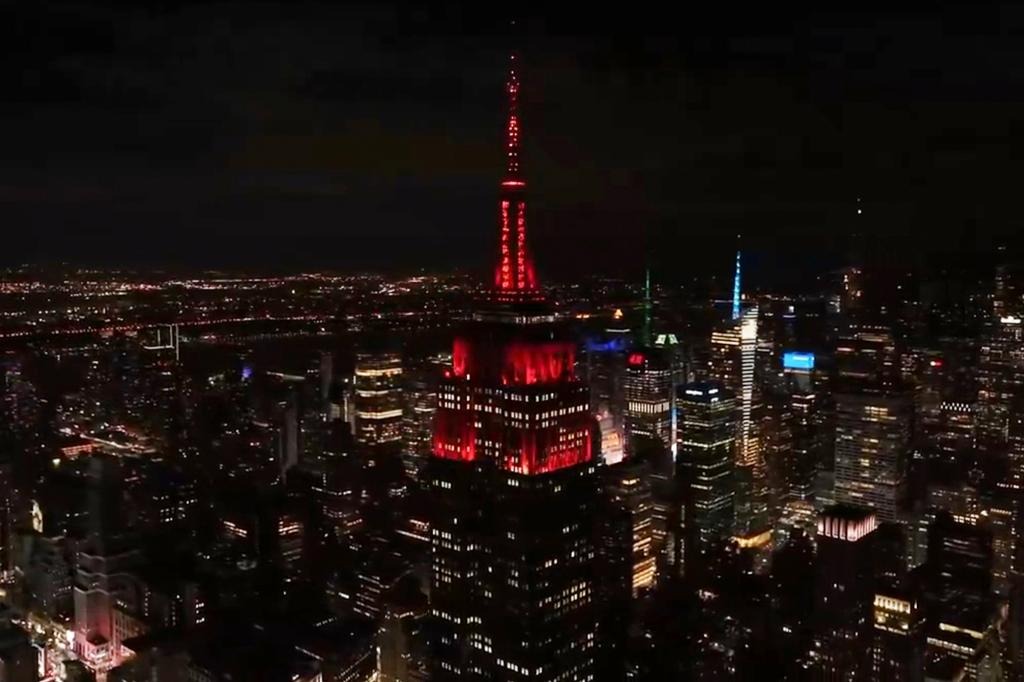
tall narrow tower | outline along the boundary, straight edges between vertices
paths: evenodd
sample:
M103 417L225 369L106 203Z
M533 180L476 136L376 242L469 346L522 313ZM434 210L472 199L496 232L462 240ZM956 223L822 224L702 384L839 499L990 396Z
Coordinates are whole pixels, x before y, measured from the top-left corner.
M519 157L518 75L513 57L507 84L509 112L506 130L506 170L499 192L499 250L492 291L477 309L470 324L454 338L452 365L438 387L438 405L428 479L433 498L431 611L437 625L434 646L432 680L529 679L543 681L592 679L597 641L594 594L592 527L596 488L587 387L573 376L575 344L564 337L539 287L527 241L525 187Z
M732 320L738 320L741 315L741 251L737 248L732 297Z
M771 533L768 515L766 477L760 434L755 416L759 398L755 380L756 349L758 334L758 309L756 305L742 308L741 275L741 252L737 250L733 283L731 317L713 331L711 338L711 361L708 374L736 395L737 431L735 443L734 498L734 537L742 548L754 550L756 569L764 570L771 547Z
M518 100L520 85L517 70L516 55L512 54L506 89L508 100L508 111L505 146L506 161L505 172L501 185L500 204L499 258L494 273L494 285L498 301L513 301L539 297L539 292L533 260L528 247L525 210L525 181L521 172L520 159L520 130Z

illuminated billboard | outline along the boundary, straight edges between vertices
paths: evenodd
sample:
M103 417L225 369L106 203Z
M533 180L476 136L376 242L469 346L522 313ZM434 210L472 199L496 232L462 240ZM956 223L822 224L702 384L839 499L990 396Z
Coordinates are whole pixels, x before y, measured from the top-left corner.
M815 357L814 353L804 352L798 352L792 351L783 353L783 365L784 369L801 370L809 371L814 369Z

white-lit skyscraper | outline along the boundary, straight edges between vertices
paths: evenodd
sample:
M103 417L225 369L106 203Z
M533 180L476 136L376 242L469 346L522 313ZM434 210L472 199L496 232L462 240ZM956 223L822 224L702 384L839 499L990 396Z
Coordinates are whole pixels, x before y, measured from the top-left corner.
M892 335L887 328L875 325L851 325L837 342L836 355L838 377L835 395L835 499L837 503L874 509L880 521L897 521L906 495L913 403L912 396L900 382L898 354Z
M677 399L679 418L677 457L677 471L681 500L680 516L683 526L679 561L689 568L696 553L702 552L718 541L728 537L733 533L737 422L735 395L717 383L694 383L680 387Z
M679 373L676 342L674 336L660 334L656 342L652 329L652 309L650 275L648 270L645 281L644 312L643 324L639 334L639 344L627 355L624 388L626 402L625 419L629 451L636 453L635 441L639 436L657 441L668 451L674 451L674 415L673 406Z
M368 445L378 445L401 442L404 411L402 386L403 370L401 355L393 352L366 353L357 354L354 376L355 432L357 442Z
M738 253L732 301L732 317L712 333L709 376L734 394L736 403L735 496L734 535L741 547L760 551L770 549L771 531L768 517L766 473L761 444L761 437L755 417L759 398L755 379L758 327L758 306L742 307L740 289L740 257Z
M761 458L758 438L754 431L752 415L755 396L754 386L758 321L758 310L756 306L747 309L741 314L739 328L740 380L740 434L739 465L744 466L759 466Z
M413 378L406 384L403 431L404 448L403 453L403 466L408 477L418 479L427 459L431 453L433 434L433 422L437 404L437 393L433 382L425 372Z
M1012 315L1006 315L992 320L980 346L977 374L978 391L977 398L977 428L978 444L984 451L1000 451L1007 442L1007 431L1011 403L1019 396L1024 395L1024 318Z
M670 355L662 349L642 348L629 353L627 357L624 387L626 400L626 432L631 441L641 436L658 441L666 447L670 446L672 419L672 393L674 389L674 376Z
M906 492L907 451L910 437L910 425L913 406L908 394L859 391L836 394L835 498L838 503L874 509L882 521L895 521Z

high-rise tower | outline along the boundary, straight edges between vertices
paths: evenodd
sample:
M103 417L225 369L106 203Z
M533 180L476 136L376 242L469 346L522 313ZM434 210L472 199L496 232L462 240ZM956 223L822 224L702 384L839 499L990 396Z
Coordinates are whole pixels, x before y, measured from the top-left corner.
M740 415L738 439L737 464L743 466L752 466L761 458L758 439L753 426L753 412L757 398L755 387L755 368L758 331L758 307L752 306L743 311L741 307L741 253L737 251L732 300L732 316L720 328L713 331L711 338L711 363L708 374L735 394Z
M910 436L913 413L913 397L899 378L899 352L889 327L864 324L852 324L837 340L836 351L837 378L835 384L835 405L834 488L835 500L842 504L874 509L880 522L898 522L906 499L908 481Z
M667 568L666 563L673 561L674 530L677 525L672 520L672 510L675 505L675 488L674 484L677 422L675 411L676 388L685 373L681 350L675 335L666 333L653 334L653 311L650 269L645 272L643 307L643 319L636 343L626 356L624 383L625 409L625 428L631 457L640 457L648 462L646 473L652 492L654 552L659 556L659 571Z
M439 385L433 451L427 474L435 508L431 526L432 570L431 611L436 623L433 680L523 679L540 680L592 680L597 639L594 598L592 522L597 496L588 390L574 375L575 344L564 337L539 288L527 240L524 181L519 158L518 76L514 57L507 82L506 170L499 193L499 250L492 291L454 342L452 365Z
M356 429L354 434L358 443L369 446L396 443L402 439L402 422L403 416L402 393L403 370L401 355L393 352L361 352L357 354L354 376Z
M13 543L14 537L13 529L14 515L14 484L10 462L4 458L0 458L0 582L6 582L7 577L13 574L15 554Z
M736 465L737 412L734 395L718 383L694 383L680 387L677 403L679 413L678 480L681 510L679 517L683 525L678 548L682 572L687 572L700 563L699 555L732 534L734 523L734 472Z
M833 506L823 512L818 520L817 541L818 549L814 615L815 639L810 655L812 668L815 672L813 679L867 679L871 660L872 614L874 586L872 573L878 522L873 512L857 507Z
M675 453L675 424L673 411L675 388L686 373L680 347L674 334L653 334L653 306L651 294L651 273L648 267L645 271L644 296L642 305L643 319L636 343L627 357L624 387L626 402L625 420L627 436L634 455L638 449L637 437L654 441L667 452Z
M771 530L768 516L766 475L760 431L756 414L759 409L759 397L755 382L755 371L759 312L757 306L741 309L741 252L737 251L732 298L732 315L711 335L711 359L707 374L735 394L738 414L735 455L735 492L734 537L742 548L754 550L758 570L763 569L771 547Z
M1021 317L1010 315L990 320L986 331L981 340L977 370L978 391L977 395L978 413L977 417L978 447L987 452L998 452L1006 447L1008 422L1012 404L1016 398L1024 396L1024 324Z

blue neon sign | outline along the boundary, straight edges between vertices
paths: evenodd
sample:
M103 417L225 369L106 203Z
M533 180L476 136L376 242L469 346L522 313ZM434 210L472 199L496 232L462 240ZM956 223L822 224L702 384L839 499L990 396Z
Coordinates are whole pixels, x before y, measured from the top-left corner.
M783 366L785 369L808 370L813 370L815 363L815 357L814 353L806 352L794 352L792 351L783 353Z

